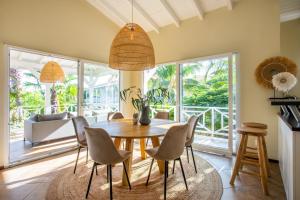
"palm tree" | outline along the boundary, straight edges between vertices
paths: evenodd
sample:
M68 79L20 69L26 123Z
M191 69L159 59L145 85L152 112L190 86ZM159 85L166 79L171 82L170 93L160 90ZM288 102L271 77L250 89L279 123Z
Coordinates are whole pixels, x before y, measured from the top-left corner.
M37 71L36 74L34 74L30 72L25 72L24 74L26 77L24 84L24 86L33 88L34 89L40 92L43 97L45 97L45 92L42 88L42 85L39 79L39 77L40 71Z

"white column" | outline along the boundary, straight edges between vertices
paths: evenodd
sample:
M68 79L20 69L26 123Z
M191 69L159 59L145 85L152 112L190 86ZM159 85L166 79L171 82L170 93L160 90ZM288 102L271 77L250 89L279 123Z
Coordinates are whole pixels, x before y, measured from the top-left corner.
M51 112L51 90L52 84L50 83L46 83L45 86L46 86L45 97L45 114L50 114Z

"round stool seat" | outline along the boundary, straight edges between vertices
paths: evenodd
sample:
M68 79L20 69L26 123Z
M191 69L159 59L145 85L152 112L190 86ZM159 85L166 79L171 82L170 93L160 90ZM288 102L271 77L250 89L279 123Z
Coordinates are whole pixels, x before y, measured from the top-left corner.
M242 126L246 127L257 128L263 129L267 129L267 125L265 124L253 122L246 122L242 123Z
M251 135L256 136L266 136L267 134L267 130L265 129L259 128L245 127L241 127L237 129L237 132L241 134Z

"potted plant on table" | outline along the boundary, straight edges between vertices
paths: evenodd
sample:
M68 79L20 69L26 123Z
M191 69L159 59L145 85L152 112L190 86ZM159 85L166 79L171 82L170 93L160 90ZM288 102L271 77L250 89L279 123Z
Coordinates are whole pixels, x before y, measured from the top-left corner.
M143 125L149 125L151 122L149 114L150 114L150 105L153 105L162 104L166 101L170 101L170 95L167 89L165 88L158 88L149 90L146 94L142 94L141 89L134 86L128 88L121 91L120 92L120 97L122 101L127 102L129 98L134 108L137 112L133 116L133 118L136 118L136 122L139 116L139 122Z

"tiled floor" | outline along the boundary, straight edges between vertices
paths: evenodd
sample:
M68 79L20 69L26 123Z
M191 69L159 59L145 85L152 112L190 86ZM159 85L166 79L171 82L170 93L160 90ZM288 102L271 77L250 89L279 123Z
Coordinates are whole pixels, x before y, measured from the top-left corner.
M44 199L49 183L58 171L66 167L73 166L76 156L76 151L69 152L49 158L0 171L0 200L18 200L22 199L31 200L37 200ZM285 196L282 183L280 176L278 164L274 163L271 163L272 176L269 180L269 184L270 196L268 197L264 196L261 189L259 180L255 177L247 175L241 174L240 177L237 177L235 187L232 187L229 183L232 167L235 159L231 159L205 153L195 153L205 159L217 169L222 179L224 190L222 200L227 200L240 199L244 200L259 199L285 199ZM84 162L85 153L82 152L80 161Z
M21 137L13 138L11 138L10 143L10 163L17 163L23 161L28 161L44 157L50 154L56 154L67 150L76 148L77 146L77 141L75 137L55 141L40 143L42 144L35 144L33 147L32 144L28 141L24 141L23 136L23 134Z

